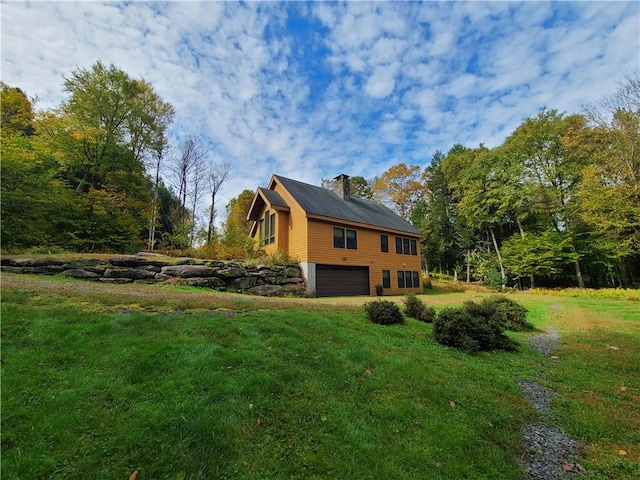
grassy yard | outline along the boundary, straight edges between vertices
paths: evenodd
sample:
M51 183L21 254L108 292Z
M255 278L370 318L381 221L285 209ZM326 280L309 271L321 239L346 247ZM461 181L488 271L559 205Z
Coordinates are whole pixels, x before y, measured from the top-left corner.
M509 334L523 345L518 353L498 352L471 356L439 345L432 340L432 326L409 319L401 326L379 326L368 322L360 305L369 299L265 299L182 288L138 285L108 285L59 279L3 274L2 285L2 477L8 479L80 478L127 479L136 470L140 479L522 479L528 478L520 465L522 426L541 420L521 396L516 379L543 381L558 392L552 421L585 444L586 479L632 479L640 475L640 302L617 300L513 294L513 298L530 309L530 319L540 330L551 325L561 331L562 347L551 360L528 349L527 334ZM436 307L459 304L479 293L425 295L422 300Z

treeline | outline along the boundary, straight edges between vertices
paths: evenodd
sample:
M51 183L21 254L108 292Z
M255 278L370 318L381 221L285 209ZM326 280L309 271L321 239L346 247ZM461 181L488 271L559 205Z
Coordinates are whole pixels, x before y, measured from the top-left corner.
M527 119L500 145L494 148L455 145L445 154L437 152L426 166L394 165L378 178L351 177L352 194L386 202L423 232L422 249L425 269L498 286L638 286L640 275L640 81L638 76L629 76L617 91L576 115L547 110ZM173 149L167 133L175 112L146 81L133 79L116 67L98 62L88 69L78 69L63 79L68 99L55 109L34 112L33 103L21 89L1 84L1 236L3 251L56 250L87 252L131 252L143 249L196 253L211 257L244 258L255 254L253 241L248 237L250 223L245 219L254 193L246 190L227 205L227 217L220 232L214 226L216 195L232 174L230 163L213 164L200 140L190 137ZM208 205L203 214L198 208L205 196Z
M499 146L491 149L481 145L475 149L456 144L445 154L437 152L426 168L396 164L380 177L369 181L374 196L394 206L398 213L409 220L424 233L422 245L425 267L432 272L444 272L467 281L481 280L494 285L515 285L525 288L537 286L637 286L640 279L640 80L636 77L627 77L617 92L585 108L583 113L569 115L546 109L527 119Z
M188 137L179 147L172 147L167 134L175 112L171 105L163 101L148 82L132 78L116 67L98 62L89 68L76 70L64 79L63 86L68 98L55 109L34 112L34 104L20 88L0 84L2 113L1 148L1 206L2 248L4 252L21 251L132 252L142 249L183 250L204 245L210 253L225 256L244 255L252 246L245 235L236 237L238 231L249 228L241 212L253 192L244 192L227 206L229 215L222 232L217 232L214 225L216 195L232 172L229 163L211 164L206 150L198 139ZM211 202L202 216L199 205L205 196ZM169 186L164 183L163 178L170 178Z

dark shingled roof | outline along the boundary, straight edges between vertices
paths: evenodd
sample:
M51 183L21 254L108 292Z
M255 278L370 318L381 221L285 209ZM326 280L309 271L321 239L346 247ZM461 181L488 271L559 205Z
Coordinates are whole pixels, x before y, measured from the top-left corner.
M263 188L259 188L259 190L265 197L272 206L289 207L284 199L276 191Z
M379 227L418 235L422 233L386 206L376 202L352 196L347 202L331 190L307 184L280 176L273 175L286 189L308 214L323 216L347 221L367 224Z

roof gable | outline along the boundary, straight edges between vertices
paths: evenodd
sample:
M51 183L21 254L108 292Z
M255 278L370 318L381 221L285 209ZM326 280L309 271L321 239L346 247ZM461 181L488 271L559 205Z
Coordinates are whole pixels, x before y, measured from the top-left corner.
M362 223L381 228L395 230L416 235L422 234L408 222L387 207L380 203L352 196L347 202L332 191L321 187L311 185L284 177L274 175L269 185L270 189L274 187L274 180L278 181L291 195L304 211L309 215L314 215L357 223Z
M285 200L276 191L259 187L256 192L247 216L247 219L257 221L265 206L279 210L289 211L289 207Z

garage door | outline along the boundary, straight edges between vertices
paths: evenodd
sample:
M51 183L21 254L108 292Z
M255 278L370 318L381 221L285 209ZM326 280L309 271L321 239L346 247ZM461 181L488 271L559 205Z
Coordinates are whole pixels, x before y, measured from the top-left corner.
M369 295L369 271L368 267L339 266L340 265L316 265L316 296L346 296Z

